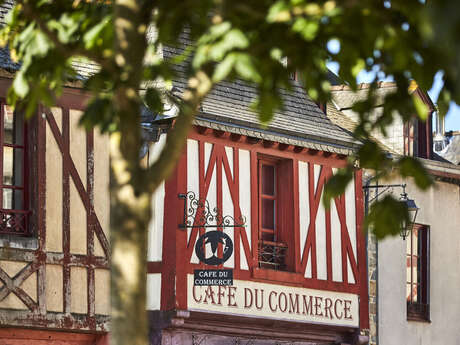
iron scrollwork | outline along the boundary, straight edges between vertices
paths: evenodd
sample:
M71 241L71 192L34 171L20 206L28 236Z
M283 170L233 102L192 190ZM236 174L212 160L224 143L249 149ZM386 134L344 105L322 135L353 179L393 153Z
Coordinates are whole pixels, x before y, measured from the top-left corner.
M222 216L222 211L217 208L218 207L211 208L209 204L208 200L196 197L195 192L190 191L185 194L179 194L178 197L184 200L184 214L183 223L178 225L180 229L194 228L227 228L246 227L246 218L241 215L236 219L229 215Z

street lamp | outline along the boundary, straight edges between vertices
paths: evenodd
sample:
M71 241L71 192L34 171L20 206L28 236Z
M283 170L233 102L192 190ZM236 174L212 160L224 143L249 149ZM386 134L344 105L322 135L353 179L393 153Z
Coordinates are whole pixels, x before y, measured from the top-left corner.
M409 199L407 194L405 190L406 184L372 185L366 184L363 188L366 194L365 203L366 211L369 204L378 199L379 196L384 193L393 188L398 187L402 188L403 191L400 197L400 201L403 205L401 206L407 208L409 215L408 219L403 220L400 225L400 235L404 241L408 237L414 226L417 214L419 209L413 199ZM376 189L376 195L369 201L369 189ZM367 216L367 210L366 213Z
M400 201L404 204L408 211L409 215L408 222L406 218L401 222L400 235L403 239L404 240L405 240L412 230L415 223L415 222L417 215L419 209L413 199L409 199L406 192L405 191L405 185L402 185L403 191L401 195Z

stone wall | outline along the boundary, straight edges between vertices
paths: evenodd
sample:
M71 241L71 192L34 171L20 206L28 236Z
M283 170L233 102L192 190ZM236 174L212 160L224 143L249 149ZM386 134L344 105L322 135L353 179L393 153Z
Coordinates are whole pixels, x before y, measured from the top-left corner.
M378 342L378 331L377 298L378 275L377 258L377 240L373 234L369 232L367 239L368 268L369 290L369 322L370 332L369 336L370 340L369 345L376 345Z

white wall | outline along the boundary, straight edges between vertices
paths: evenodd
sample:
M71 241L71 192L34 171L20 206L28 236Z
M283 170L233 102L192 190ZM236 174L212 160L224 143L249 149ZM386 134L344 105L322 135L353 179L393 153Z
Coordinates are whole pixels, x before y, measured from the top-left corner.
M416 189L411 181L405 181L408 185L407 191L410 197L414 199L420 208L416 222L430 226L430 309L431 323L411 321L407 321L406 317L405 284L406 275L405 242L399 237L390 238L378 243L378 279L379 345L453 345L460 344L460 187L456 185L442 182L437 182L435 187L423 192Z

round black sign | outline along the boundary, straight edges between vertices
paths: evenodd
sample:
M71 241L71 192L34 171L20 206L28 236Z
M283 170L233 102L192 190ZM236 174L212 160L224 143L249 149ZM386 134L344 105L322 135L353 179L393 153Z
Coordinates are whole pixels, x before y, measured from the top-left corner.
M231 239L228 235L223 232L219 231L210 231L199 237L196 243L195 248L195 252L199 260L204 263L208 265L212 265L217 266L227 261L231 256L233 252L233 243ZM223 254L222 258L217 257L217 253L218 245L220 242L223 246ZM208 250L208 257L206 257L206 244L210 244L210 255Z

